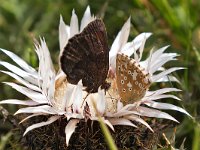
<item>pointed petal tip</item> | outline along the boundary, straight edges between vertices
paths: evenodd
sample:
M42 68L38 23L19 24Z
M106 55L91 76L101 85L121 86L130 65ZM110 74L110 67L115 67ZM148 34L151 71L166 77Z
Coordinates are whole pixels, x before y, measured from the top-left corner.
M88 5L86 9L86 11L90 11L90 6Z
M63 21L63 18L61 14L60 15L60 21Z
M145 36L145 38L148 38L152 35L154 34L150 32L144 32Z
M75 14L75 9L73 7L72 14L72 15Z

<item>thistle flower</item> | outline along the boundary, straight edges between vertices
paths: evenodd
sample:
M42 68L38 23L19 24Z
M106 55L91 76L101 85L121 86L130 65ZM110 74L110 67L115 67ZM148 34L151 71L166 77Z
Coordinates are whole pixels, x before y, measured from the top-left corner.
M109 62L110 66L109 75L109 79L111 83L111 87L105 95L103 91L99 91L99 98L96 97L96 106L101 115L105 118L105 123L109 126L114 130L113 125L127 125L135 127L137 126L130 121L140 122L152 130L150 126L143 120L139 117L142 116L160 118L168 119L173 121L178 122L175 118L168 114L159 110L159 109L168 110L173 110L181 112L191 117L189 113L182 108L168 103L156 102L159 100L170 98L177 100L181 100L174 95L167 93L174 92L179 92L180 90L176 88L164 88L153 91L150 91L149 88L153 83L162 82L179 82L175 77L169 74L173 72L184 68L180 67L175 67L167 69L161 66L170 61L175 61L178 54L174 53L164 53L168 46L166 46L157 50L151 51L150 56L146 60L142 61L141 60L146 40L151 36L151 33L143 33L138 36L131 42L127 42L130 30L130 17L122 28L118 34L111 47L109 54ZM131 84L131 91L128 91L130 82ZM129 57L134 55L133 60ZM90 108L93 109L93 107L91 103ZM117 86L120 84L122 86Z
M43 115L51 115L48 120L34 124L28 127L24 133L24 135L31 130L50 124L61 118L66 118L70 121L65 126L66 142L68 146L69 140L76 127L80 120L88 118L92 120L97 120L99 114L106 124L114 131L114 125L127 125L137 127L132 121L136 121L143 124L153 131L151 128L140 116L152 117L169 119L178 122L175 118L164 112L157 110L160 109L168 109L182 112L190 116L185 110L177 106L171 104L156 102L156 100L167 98L171 98L181 100L177 97L166 93L180 91L179 89L173 88L165 88L154 91L149 91L149 88L152 83L161 82L178 81L177 79L169 74L183 68L172 68L165 70L162 66L166 63L172 60L176 60L177 54L175 53L165 53L166 47L164 47L151 53L147 60L141 61L142 55L144 49L145 41L150 37L151 33L143 33L139 35L131 42L127 42L130 30L130 18L129 18L118 34L111 47L109 54L109 63L110 67L108 79L111 83L111 87L107 92L99 88L98 93L89 94L85 91L81 81L76 85L68 83L64 74L60 68L57 74L54 69L48 48L44 39L40 38L40 43L35 43L35 49L39 59L39 67L38 71L33 68L15 54L5 49L0 49L4 53L12 59L18 66L13 65L4 61L0 61L1 65L8 69L8 71L1 71L17 80L20 84L9 82L3 82L28 97L29 99L25 101L16 99L2 100L0 104L15 104L27 106L18 110L15 114L27 113L31 114L20 122L21 123L33 117ZM119 54L123 55L129 61L131 55L134 54L134 64L147 81L148 85L141 93L139 96L136 94L132 96L132 99L123 99L120 87L116 85L122 81L117 78L117 57ZM88 6L81 21L80 29L79 31L78 20L74 10L72 11L72 15L70 25L66 25L61 16L60 19L59 32L60 54L61 55L64 48L68 42L68 40L76 34L81 32L87 24L95 19L91 14ZM86 111L86 107L89 109Z

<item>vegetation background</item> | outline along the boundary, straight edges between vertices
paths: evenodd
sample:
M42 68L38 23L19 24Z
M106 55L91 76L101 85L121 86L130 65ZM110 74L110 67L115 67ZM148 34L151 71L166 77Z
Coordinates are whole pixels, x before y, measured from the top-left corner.
M171 114L181 122L177 127L176 134L175 147L179 147L181 144L184 138L186 138L184 145L189 150L200 150L200 63L200 1L198 0L125 0L121 1L113 0L43 0L44 1L38 0L31 1L23 0L0 0L0 47L14 52L34 67L38 67L38 61L34 49L33 38L45 37L48 46L53 60L57 65L59 51L58 28L60 15L62 15L66 23L69 24L72 10L74 8L80 20L87 6L90 5L92 13L103 18L106 26L110 45L126 20L130 17L132 25L129 39L132 39L140 33L145 32L152 32L153 34L147 42L145 48L145 52L147 55L152 47L158 48L169 44L168 52L176 52L180 55L176 64L172 63L168 64L170 66L182 66L188 68L177 72L176 77L180 80L180 84L178 86L183 91L178 95L183 101L180 103L176 102L176 105L183 107L195 118L193 120L179 113ZM7 124L3 124L2 115L0 112L0 149L11 143L9 143L13 135L12 134L11 126ZM0 83L0 100L11 98L26 99L22 95L11 89L11 88ZM13 114L18 108L18 106L10 105L3 106ZM0 76L0 82L8 81L12 79L6 75L2 74ZM12 61L3 54L0 54L0 60Z

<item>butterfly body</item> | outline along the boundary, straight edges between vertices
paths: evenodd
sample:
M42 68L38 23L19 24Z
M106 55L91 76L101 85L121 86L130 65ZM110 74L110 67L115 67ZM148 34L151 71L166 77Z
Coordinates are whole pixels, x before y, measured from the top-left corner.
M118 92L121 98L124 103L128 103L135 102L141 99L145 94L150 85L149 75L144 73L144 72L134 59L131 59L127 56L123 54L117 54L116 65L116 77Z
M83 86L87 87L86 88L86 92L93 93L97 92L99 87L106 88L108 84L106 81L108 71L109 67L109 50L107 42L107 36L105 27L103 21L100 19L96 19L88 24L81 33L74 36L70 39L69 39L68 43L64 49L63 53L60 59L61 63L61 67L67 76L67 79L69 83L76 84L82 79Z

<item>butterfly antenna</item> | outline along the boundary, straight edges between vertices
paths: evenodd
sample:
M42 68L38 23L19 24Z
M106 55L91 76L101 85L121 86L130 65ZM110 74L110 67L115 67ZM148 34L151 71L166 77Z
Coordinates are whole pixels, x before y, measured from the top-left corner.
M82 108L84 103L86 99L90 93L91 92L87 93L87 94L83 100L82 105L81 103L81 108Z

